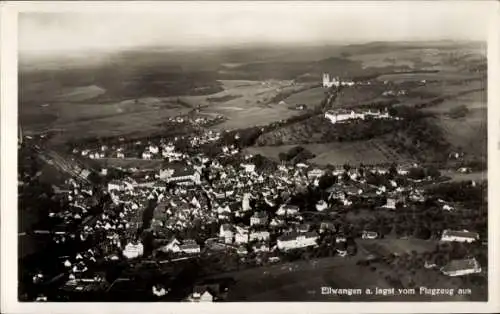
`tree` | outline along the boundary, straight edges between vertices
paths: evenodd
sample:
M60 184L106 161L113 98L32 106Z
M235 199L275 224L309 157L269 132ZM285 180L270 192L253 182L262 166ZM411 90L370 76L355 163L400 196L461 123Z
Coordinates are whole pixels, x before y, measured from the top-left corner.
M288 155L286 153L282 152L278 154L280 161L288 161L289 159L288 160Z
M418 168L414 167L409 170L408 177L413 179L418 180L425 178L425 172L423 168Z
M466 105L460 105L460 106L450 109L449 113L448 113L451 118L456 119L464 117L468 114L469 110Z
M439 170L436 167L432 166L428 166L426 170L427 176L429 176L433 178L437 178L441 176L441 174Z

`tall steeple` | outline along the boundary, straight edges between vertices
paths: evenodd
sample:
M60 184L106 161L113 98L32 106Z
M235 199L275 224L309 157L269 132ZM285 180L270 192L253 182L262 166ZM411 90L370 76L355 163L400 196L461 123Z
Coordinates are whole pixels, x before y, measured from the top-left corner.
M323 73L323 87L330 87L330 77L328 73Z

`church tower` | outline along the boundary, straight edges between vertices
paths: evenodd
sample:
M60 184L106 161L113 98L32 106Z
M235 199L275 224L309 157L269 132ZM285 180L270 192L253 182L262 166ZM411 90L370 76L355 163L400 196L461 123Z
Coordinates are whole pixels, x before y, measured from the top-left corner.
M323 73L323 87L330 87L330 77L328 73Z

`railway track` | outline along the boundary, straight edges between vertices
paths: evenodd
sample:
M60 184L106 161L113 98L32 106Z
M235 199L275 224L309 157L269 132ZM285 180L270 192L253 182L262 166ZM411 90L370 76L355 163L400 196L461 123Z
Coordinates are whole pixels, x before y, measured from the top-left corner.
M43 150L40 148L35 148L36 152L37 152L39 157L45 162L55 167L61 171L68 174L79 181L85 183L90 183L90 179L89 181L81 172L84 168L84 167L73 160L64 157L58 153L54 151L50 150Z

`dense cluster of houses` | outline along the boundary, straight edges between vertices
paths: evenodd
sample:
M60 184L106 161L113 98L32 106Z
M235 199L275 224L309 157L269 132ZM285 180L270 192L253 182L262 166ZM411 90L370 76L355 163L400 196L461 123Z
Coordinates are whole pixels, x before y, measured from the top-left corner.
M182 141L192 148L196 148L202 145L216 142L221 139L221 133L213 130L207 130L209 131L189 136L182 136L176 137L168 141L162 138L146 141L138 140L132 143L125 143L123 138L121 143L110 145L100 145L96 147L82 149L74 148L71 152L84 158L95 159L111 158L124 159L162 160L167 160L174 161L188 158L185 154L178 151L176 144Z
M137 259L145 254L144 245L137 235L137 231L143 224L143 212L149 207L154 206L150 227L156 238L165 241L156 251L179 256L195 256L209 250L222 247L244 258L251 252L257 255L263 254L270 255L273 260L279 260L279 254L292 250L317 247L320 243L320 235L325 232L336 232L336 243L345 242L345 236L335 228L327 214L319 225L312 228L302 208L290 202L292 196L310 186L318 186L322 177L328 175L338 178L315 205L316 212L322 214L340 210L349 210L357 199L385 198L386 202L381 208L394 210L412 203L423 203L426 198L422 189L393 180L384 185L374 185L367 182L367 174L382 175L389 173L388 167L367 166L362 169L354 167L318 168L303 163L278 165L275 169L258 169L251 155L243 156L235 146L222 146L218 156L210 158L202 153L188 154L178 151L174 142L160 139L158 143L137 141L131 146L117 144L109 146L103 145L97 149L75 149L73 153L92 158L127 158L130 146L142 154L142 159L160 159L164 162L159 170L137 171L120 179L108 180L105 191L111 197L112 203L102 214L94 217L89 215L90 207L97 205L93 188L69 179L65 186L53 187L56 194L62 195L67 205L62 212L50 212L49 216L59 220L64 225L76 224L81 226L74 231L53 231L54 242L63 243L69 239L81 240L96 239L99 244L97 248L83 251L62 261L69 274L69 284L79 288L86 283L102 282L102 277L92 270L92 265L99 260ZM480 238L475 232L444 230L441 241L473 242ZM203 242L184 235L197 228L207 228L215 224L219 229ZM388 117L387 113L351 113L344 118L337 116L335 122L367 115ZM192 294L191 300L213 299L214 295L205 290ZM412 165L396 167L397 174L403 178L407 176ZM379 236L375 231L365 230L362 234L363 239L375 239ZM200 144L203 137L190 137L192 148ZM206 138L217 138L220 134L207 131ZM443 210L454 210L453 205L443 202ZM239 161L228 164L223 161L228 157ZM35 274L33 281L40 281L44 274ZM101 174L105 179L108 173L107 169L102 169ZM446 269L443 274L461 274ZM345 257L346 251L340 248L338 254ZM162 290L155 288L154 293L160 295Z

